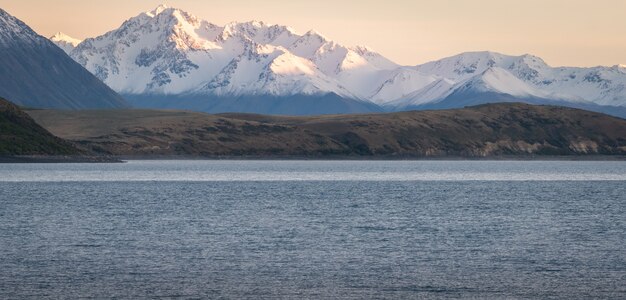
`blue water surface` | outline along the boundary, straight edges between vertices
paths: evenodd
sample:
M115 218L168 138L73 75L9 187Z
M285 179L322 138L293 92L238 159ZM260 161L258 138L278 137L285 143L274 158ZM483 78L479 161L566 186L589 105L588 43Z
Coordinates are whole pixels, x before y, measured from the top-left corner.
M487 299L544 298L626 298L626 162L430 161L133 161L123 164L0 164L0 299L91 298L250 298L254 299L473 298Z

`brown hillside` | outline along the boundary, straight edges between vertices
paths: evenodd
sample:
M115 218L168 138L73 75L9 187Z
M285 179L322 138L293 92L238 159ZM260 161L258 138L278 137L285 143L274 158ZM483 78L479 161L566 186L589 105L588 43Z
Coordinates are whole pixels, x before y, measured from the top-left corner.
M483 157L502 155L626 155L626 120L582 110L560 107L531 105L514 103L484 105L461 109L433 111L416 111L384 114L340 115L305 117L291 117L242 114L230 114L212 115L192 112L143 110L79 111L29 111L30 115L40 124L58 136L74 141L87 149L113 155L131 155L254 156L369 156L414 157L450 156Z

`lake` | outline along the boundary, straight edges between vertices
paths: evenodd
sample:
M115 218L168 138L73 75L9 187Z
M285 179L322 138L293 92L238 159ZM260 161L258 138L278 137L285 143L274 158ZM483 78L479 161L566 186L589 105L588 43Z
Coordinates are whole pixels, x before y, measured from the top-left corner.
M250 298L254 299L473 298L489 299L516 298L616 298L626 299L626 162L600 161L191 161L132 161L121 164L0 164L0 298Z

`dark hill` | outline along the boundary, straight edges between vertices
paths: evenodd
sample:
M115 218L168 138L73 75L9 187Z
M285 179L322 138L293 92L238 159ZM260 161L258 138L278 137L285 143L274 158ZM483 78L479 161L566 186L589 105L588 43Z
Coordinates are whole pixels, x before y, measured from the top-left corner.
M82 153L71 144L53 135L33 121L31 117L22 111L15 105L5 100L0 98L0 156L27 155L74 155Z
M457 156L470 157L486 157L504 155L626 155L626 120L602 114L576 109L551 106L537 106L515 103L483 105L469 108L434 111L417 111L383 114L331 115L308 117L292 117L246 114L230 114L212 115L194 112L142 110L106 111L29 111L32 117L53 133L78 143L87 149L108 154L122 155L253 156L299 156L318 157L322 156L433 157Z

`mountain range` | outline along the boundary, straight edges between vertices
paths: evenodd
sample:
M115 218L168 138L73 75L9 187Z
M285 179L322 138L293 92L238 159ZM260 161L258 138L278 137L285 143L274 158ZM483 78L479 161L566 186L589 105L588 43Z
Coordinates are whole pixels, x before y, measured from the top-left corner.
M0 11L0 47L4 50L0 62L0 95L20 105L41 108L68 108L72 109L125 107L185 109L215 113L224 112L245 112L300 115L373 112L452 108L495 102L522 102L576 107L626 117L626 68L622 65L589 68L551 67L540 58L532 55L512 56L491 52L470 52L416 66L401 66L365 46L344 46L312 30L301 35L288 26L266 24L258 21L235 22L220 26L200 19L182 10L163 5L125 21L120 27L97 37L79 40L58 32L48 40L37 34L25 24L4 11Z
M52 39L76 61L136 106L156 108L182 108L210 112L225 112L230 111L287 114L344 113L449 108L492 102L520 101L538 104L555 104L588 109L626 116L626 68L622 66L585 68L567 67L551 67L540 58L532 55L510 56L492 52L470 52L416 66L400 66L369 48L362 46L348 47L331 40L314 30L301 34L289 27L256 21L229 23L222 27L200 19L182 10L162 5L154 10L140 14L126 21L117 29L79 43L70 37L58 34Z

